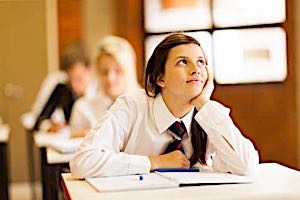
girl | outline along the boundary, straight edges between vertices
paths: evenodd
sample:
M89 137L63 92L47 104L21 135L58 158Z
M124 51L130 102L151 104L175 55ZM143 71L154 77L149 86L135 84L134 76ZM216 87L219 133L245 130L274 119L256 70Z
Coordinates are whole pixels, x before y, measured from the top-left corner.
M114 36L108 36L99 42L97 47L96 62L99 76L100 86L100 93L95 97L83 97L76 102L72 111L70 123L73 137L85 136L88 131L94 126L97 121L97 119L103 115L113 103L117 97L130 89L135 89L139 88L136 76L136 59L134 50L127 40Z
M107 113L103 116L94 129L87 135L74 158L70 163L72 175L77 178L140 174L148 173L157 168L178 168L203 167L222 172L228 172L236 174L247 174L253 171L258 162L258 154L251 142L242 135L229 116L229 109L210 99L214 87L212 75L208 71L206 58L198 41L191 37L183 34L172 34L163 40L155 49L147 64L145 82L145 91L141 90L120 97Z

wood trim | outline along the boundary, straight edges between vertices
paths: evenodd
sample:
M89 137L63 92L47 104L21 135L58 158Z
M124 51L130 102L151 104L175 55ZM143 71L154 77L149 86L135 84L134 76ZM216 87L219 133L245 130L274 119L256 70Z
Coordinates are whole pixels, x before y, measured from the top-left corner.
M116 35L126 38L132 45L136 53L137 57L137 72L138 82L143 85L144 72L145 68L144 59L144 39L143 20L143 16L142 7L143 1L137 0L123 0L121 1L117 1L116 8L117 12L116 13L116 20L117 24L116 31Z
M67 45L72 42L81 40L81 29L82 25L81 14L81 7L80 0L57 0L58 23L59 51L61 54L62 49Z
M48 73L53 72L59 70L59 61L58 50L59 52L58 45L58 31L57 10L57 0L46 0L46 23L47 51L47 63Z

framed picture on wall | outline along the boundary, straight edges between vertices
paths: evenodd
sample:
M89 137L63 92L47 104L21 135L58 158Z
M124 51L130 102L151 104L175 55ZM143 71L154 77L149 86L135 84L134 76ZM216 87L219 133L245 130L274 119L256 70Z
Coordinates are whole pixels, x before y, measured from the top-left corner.
M208 66L209 66L212 73L213 73L213 66L212 45L212 38L211 33L204 31L200 31L196 32L186 32L184 33L192 37L199 41L200 44L203 49L208 61ZM148 36L145 41L145 62L147 63L155 48L168 34L164 34L160 35L156 35Z
M191 30L208 29L212 27L211 13L210 8L210 0L187 0L189 1L181 0L144 0L144 11L145 9L144 20L145 28L146 32L151 33L169 32L178 31Z
M213 13L214 25L217 27L225 27L242 26L262 24L283 23L286 19L285 4L285 0L224 0L213 0Z
M261 82L273 82L284 81L287 76L287 62L286 39L286 33L282 28L278 27L272 28L235 29L223 30L218 30L213 33L214 63L215 64L214 71L215 80L220 84L254 83Z

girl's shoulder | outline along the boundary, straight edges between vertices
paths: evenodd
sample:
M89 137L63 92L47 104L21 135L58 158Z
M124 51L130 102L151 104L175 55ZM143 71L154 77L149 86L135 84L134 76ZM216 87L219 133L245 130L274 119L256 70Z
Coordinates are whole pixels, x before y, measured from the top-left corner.
M153 97L149 97L146 93L144 89L137 89L132 91L131 91L124 94L118 97L116 102L120 102L128 104L131 107L141 108L148 107L149 104L151 104L154 98Z

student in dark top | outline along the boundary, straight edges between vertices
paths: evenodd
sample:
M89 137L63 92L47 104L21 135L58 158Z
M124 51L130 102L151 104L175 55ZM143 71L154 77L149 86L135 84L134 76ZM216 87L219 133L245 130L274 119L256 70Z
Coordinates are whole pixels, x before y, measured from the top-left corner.
M83 53L78 47L73 45L66 48L61 58L61 69L66 71L68 78L67 84L58 84L50 96L47 102L41 112L34 126L33 130L37 130L41 129L46 130L50 132L56 132L63 128L67 125L69 121L72 108L74 103L79 97L84 95L91 81L92 77L92 71L89 64L88 60ZM58 107L63 111L63 113L65 120L62 122L58 122L51 120L51 116Z

